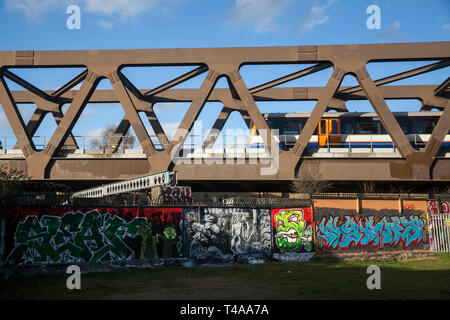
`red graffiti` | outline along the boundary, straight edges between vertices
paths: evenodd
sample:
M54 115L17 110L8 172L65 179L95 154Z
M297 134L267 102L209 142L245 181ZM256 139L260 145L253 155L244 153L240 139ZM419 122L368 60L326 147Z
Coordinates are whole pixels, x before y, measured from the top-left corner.
M439 212L439 207L438 209L439 203L437 201L433 200L432 201L428 201L428 213L431 214L438 214Z
M305 207L307 208L299 208L279 209L272 209L272 225L275 229L276 227L276 223L274 218L276 214L283 210L291 211L295 210L299 210L303 211L303 216L302 220L308 223L309 224L313 225L313 218L312 209L309 207Z
M441 213L450 213L450 209L449 204L447 201L441 201Z
M450 207L448 202L447 201L443 201L431 200L432 201L428 201L428 212L429 214L450 213Z
M148 219L155 225L174 224L172 225L179 224L182 220L182 208L140 208L140 216Z
M166 187L161 187L161 195L160 197L163 202L163 203L172 204L188 204L192 202L192 195L191 188L186 186L164 186Z
M2 215L8 224L15 224L20 222L24 222L27 216L35 216L39 217L44 215L51 216L62 216L67 212L75 212L79 211L83 212L87 212L95 210L102 214L106 214L107 213L113 216L118 216L126 221L130 221L136 217L146 217L155 224L161 225L166 223L177 224L182 221L182 208L109 208L87 207L75 207L77 208L69 207L44 207L40 208L24 207L18 207L16 208L9 208L4 210Z

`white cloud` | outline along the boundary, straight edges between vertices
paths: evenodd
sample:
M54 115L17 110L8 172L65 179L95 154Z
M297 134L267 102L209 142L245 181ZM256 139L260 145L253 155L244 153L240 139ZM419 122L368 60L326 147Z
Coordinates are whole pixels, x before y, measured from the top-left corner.
M97 111L92 108L88 107L86 107L82 115L86 117L92 117L97 116Z
M2 112L0 112L0 133L1 131L3 135L4 134L3 131L12 131L12 130L9 123L8 119L7 119L5 114Z
M121 19L121 20L134 18L153 9L158 8L159 12L167 12L170 5L177 4L183 1L181 0L96 0L4 0L6 9L10 11L16 11L23 12L29 20L39 20L43 14L47 13L53 10L57 10L65 12L65 8L72 3L80 6L82 12L92 13L111 18L112 17ZM110 21L100 20L99 25L106 29L113 24Z
M400 22L396 20L390 25L388 27L381 30L377 33L376 38L379 40L390 40L399 41L404 39L402 35L399 32L399 31L401 24Z
M276 19L284 12L291 0L236 0L234 7L229 12L228 22L232 24L243 25L247 25L249 24L255 28L255 31L259 33L273 31L276 26Z
M442 25L442 28L445 30L450 31L450 23L449 23Z
M117 15L122 18L130 18L135 17L152 8L158 5L162 0L77 0L84 5L85 9L89 12L107 15Z
M179 125L179 123L177 122L169 122L165 123L161 123L161 127L162 126L165 133L166 133L167 137L173 137L174 134Z
M103 132L104 132L105 128L95 128L97 129L92 129L88 131L84 134L84 136L89 137L98 137L102 136Z
M326 13L328 9L336 0L330 0L328 3L321 7L317 6L312 7L308 14L305 16L300 24L300 33L305 34L312 31L317 27L325 23L329 20L329 14Z
M115 24L110 21L104 20L103 19L99 21L98 24L101 27L105 30L111 30Z
M179 112L184 112L182 111L185 107L186 109L187 104L185 103L167 102L163 102L161 103L155 104L154 108L154 112L158 114L167 112L171 112L175 111L175 110Z
M22 11L29 20L36 20L40 17L45 13L55 8L56 7L60 6L62 1L56 0L4 0L6 9L12 11Z

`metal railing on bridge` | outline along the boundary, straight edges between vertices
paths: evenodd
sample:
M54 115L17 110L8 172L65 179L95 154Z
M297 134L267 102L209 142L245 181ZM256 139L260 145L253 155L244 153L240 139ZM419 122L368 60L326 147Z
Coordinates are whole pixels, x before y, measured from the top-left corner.
M306 148L315 152L319 150L327 152L371 152L398 153L398 150L391 138L385 134L329 134L327 138L322 140L319 135L313 135ZM248 135L229 135L219 136L212 146L205 145L203 140L206 136L192 135L186 139L179 154L185 155L199 151L222 150L224 153L258 149L265 149L262 139L250 140ZM142 147L139 144L136 137L127 135L120 138L124 143L118 144L99 143L97 142L105 137L101 136L73 136L75 144L66 143L61 149L61 153L72 153L78 150L82 153L96 152L104 154L115 153L143 153ZM21 149L17 144L17 139L13 136L0 136L0 153L9 154L21 153ZM424 149L431 135L428 134L411 134L406 136L413 147L419 150ZM298 135L288 134L282 134L275 137L279 142L280 148L285 149L290 149L295 145ZM51 136L34 136L33 141L37 150L43 150L50 140ZM444 153L450 152L450 135L446 135L439 152ZM167 145L161 144L155 135L150 136L156 150L163 150Z
M73 198L98 198L106 196L133 192L150 189L157 186L175 185L177 181L176 176L176 172L172 172L164 171L166 172L157 173L117 182L96 187L77 192L72 195Z

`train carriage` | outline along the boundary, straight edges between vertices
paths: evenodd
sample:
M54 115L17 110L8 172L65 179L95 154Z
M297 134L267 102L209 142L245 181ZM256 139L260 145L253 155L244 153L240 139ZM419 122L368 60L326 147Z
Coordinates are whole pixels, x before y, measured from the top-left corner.
M307 146L309 148L335 147L350 148L394 148L393 142L376 113L340 112L328 112L323 114ZM393 112L394 116L413 147L419 149L424 148L430 137L442 112L438 111L428 111L426 112ZM307 111L299 113L269 113L264 115L270 129L276 129L275 138L279 143L282 149L287 150L291 148L295 143L302 129L305 125L310 115ZM256 127L253 127L249 144L253 147L257 146L261 147L263 143L262 138L256 135ZM441 150L448 150L450 146L450 135L447 134L441 146Z

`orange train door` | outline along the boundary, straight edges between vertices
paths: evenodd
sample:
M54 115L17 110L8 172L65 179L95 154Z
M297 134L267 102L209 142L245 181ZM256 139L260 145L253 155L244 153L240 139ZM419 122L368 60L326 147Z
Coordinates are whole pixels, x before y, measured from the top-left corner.
M329 146L336 146L340 144L340 123L339 119L320 119L318 127L318 142L320 147L331 145Z

